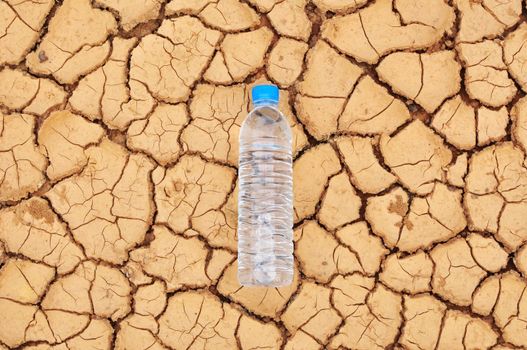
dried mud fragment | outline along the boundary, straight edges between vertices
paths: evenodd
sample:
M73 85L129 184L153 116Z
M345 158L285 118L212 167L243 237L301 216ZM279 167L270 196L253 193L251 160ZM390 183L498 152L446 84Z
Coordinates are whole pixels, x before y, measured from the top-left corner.
M267 67L267 72L270 78L281 86L285 88L294 83L301 73L303 68L303 62L305 54L308 49L308 44L293 39L281 37L271 51L268 58Z
M411 206L401 231L399 240L397 246L400 250L412 252L418 249L425 249L430 245L437 242L443 242L455 236L463 230L467 224L462 205L462 190L454 190L441 183L436 183L433 192L424 198L418 197L413 199Z
M237 0L221 0L217 1L201 1L202 4L209 3L200 10L200 18L207 24L219 28L224 31L237 31L246 29L255 26L259 21L257 14L248 5ZM177 4L178 0L170 2L173 4ZM198 0L193 2L199 3L200 1ZM169 4L169 11L171 6Z
M437 30L442 30L449 34L453 28L450 28L454 25L455 17L454 9L450 6L445 6L446 4L436 0L434 1L412 0L394 0L394 12L399 15L401 19L401 23L410 26L417 24L427 25Z
M2 242L6 252L23 255L35 261L41 261L48 265L56 267L59 274L64 274L73 270L85 257L82 251L70 237L67 233L65 226L51 209L46 201L37 197L34 197L15 206L0 211L0 242Z
M298 287L299 283L299 276L298 271L295 266L292 284L282 287L275 288L259 287L244 287L239 284L237 276L237 260L230 264L227 268L217 284L217 289L219 293L235 302L240 304L248 310L253 313L260 316L276 318L280 314L287 304L289 300Z
M247 2L257 8L259 12L263 13L267 13L273 9L276 4L282 1L283 0L247 0Z
M51 20L46 34L36 49L28 55L26 61L29 68L32 72L40 74L53 75L60 83L71 84L77 81L79 77L96 69L105 61L110 52L110 45L107 38L116 31L117 24L113 15L109 12L93 8L89 0L65 0ZM47 56L46 60L38 59L43 55Z
M472 303L472 294L481 281L487 275L486 271L482 269L474 259L469 244L462 238L456 238L446 243L438 245L431 251L430 255L435 264L434 273L432 279L432 287L434 292L456 305L467 306Z
M442 330L442 320L447 307L444 304L432 296L425 294L414 296L404 296L404 324L401 335L400 342L406 349L413 350L431 350L436 349L437 343Z
M166 15L169 16L176 14L191 14L195 15L200 13L199 12L209 4L217 2L217 0L171 0L166 4L165 11Z
M354 252L350 251L347 247L342 245L329 233L315 221L309 221L296 230L295 236L297 236L295 248L295 255L302 271L307 277L313 277L317 282L326 283L336 274L347 274L358 271L363 272L363 269L357 256Z
M449 32L454 22L455 17L454 10L444 2L440 0L427 1L423 0L412 0L398 1L380 0L367 7L349 15L333 17L325 22L322 27L322 36L343 52L362 62L375 65L381 57L393 51L406 49L415 50L423 49L433 45L441 39L445 32Z
M273 8L267 15L274 29L282 36L289 37L305 41L309 39L311 32L311 28L312 24L305 10L307 0L283 0L275 4Z
M235 259L235 255L228 251L223 249L212 249L212 256L209 261L206 267L206 276L210 279L212 284L216 285L219 278L220 278L225 270Z
M177 350L194 348L207 350L236 348L237 344L235 333L239 319L241 316L239 311L227 303L222 303L216 296L204 291L191 291L173 295L168 302L168 306L163 314L159 319L159 339L169 347Z
M515 250L520 246L527 241L527 228L525 225L525 214L527 210L527 203L524 201L519 203L508 203L503 210L500 218L498 232L496 237L510 250Z
M344 98L323 97L311 97L297 93L295 100L295 108L299 119L305 127L309 134L319 141L328 139L332 134L338 131L338 120L344 106L345 100Z
M94 314L101 317L110 318L115 321L123 317L129 313L131 309L131 288L127 279L118 269L102 265L97 265L92 262L84 262L75 269L74 273L59 278L52 283L42 303L43 310L59 310L76 313L87 314Z
M527 97L524 97L517 102L514 106L511 113L513 122L512 131L512 135L514 140L519 143L523 149L527 154Z
M516 252L514 259L515 264L517 268L523 275L523 276L527 278L527 244L526 244Z
M69 101L74 111L79 112L93 120L101 119L109 128L123 130L133 121L139 119L145 119L154 107L154 100L148 91L145 84L133 79L129 80L127 64L132 49L138 43L136 38L128 39L114 38L113 43L113 49L109 60L101 67L80 80Z
M338 313L332 306L330 301L331 289L311 282L305 282L302 285L299 293L282 315L281 319L288 331L293 335L297 332L301 330L320 342L325 343L334 332L342 321Z
M398 52L391 54L382 60L376 69L380 79L389 84L395 92L413 100L424 108L427 112L431 113L437 109L443 102L443 101L459 92L461 85L461 81L460 74L461 66L455 59L455 53L452 51L439 51L432 53L423 53L423 54L404 52Z
M93 349L111 349L113 334L112 326L108 320L92 319L88 327L81 333L66 342L66 349L72 350Z
M374 153L373 144L377 142L375 139L352 136L343 136L336 139L337 146L344 159L346 165L350 172L353 185L357 187L361 192L376 194L386 189L396 182L396 177L384 169L380 164Z
M527 308L527 285L524 279L515 271L511 271L502 275L500 280L499 289L493 310L493 315L495 323L502 331L504 340L516 346L523 347L527 347L527 336L523 330L527 325L526 316Z
M380 280L392 289L399 292L405 292L413 294L429 291L433 270L433 263L427 253L420 251L412 255L405 256L395 253L390 255L384 260L381 274L379 276Z
M366 274L373 275L379 271L381 262L385 255L389 252L383 244L381 239L375 236L370 233L366 222L362 221L353 224L347 225L339 230L335 233L336 237L356 255L362 268Z
M0 307L2 311L0 314L0 341L4 344L10 347L16 347L26 341L26 333L25 331L33 320L35 315L38 310L38 306L21 304L7 299L0 298Z
M313 3L320 9L325 12L327 11L340 12L350 11L355 9L367 3L369 0L313 0Z
M155 317L161 314L165 308L166 304L166 292L164 283L160 281L156 280L153 284L139 287L133 297L134 303L134 312L139 315L149 316L148 315Z
M329 179L328 187L322 200L318 214L318 219L321 224L331 230L348 223L356 220L360 217L359 213L361 208L362 203L354 188L351 184L348 176L346 172L344 172Z
M0 65L9 64L15 65L22 61L38 39L46 18L54 4L54 0L34 1L26 1L18 2L10 0L0 2L0 34Z
M345 322L336 335L331 340L329 349L338 349L343 346L349 348L365 350L370 349L384 349L396 339L401 323L402 300L401 296L389 290L381 284L373 285L373 279L366 278L356 275L346 277L338 276L331 284L333 290L333 302L336 308L345 318Z
M524 323L521 319L524 313L524 304L525 302L524 297L526 285L525 280L520 277L518 273L514 271L511 271L501 275L499 292L493 314L496 324L501 328L505 328L510 325L517 318L521 318L517 321Z
M225 32L233 32L255 27L260 21L258 16L254 10L248 5L238 0L217 0L206 5L199 13L199 17L204 23L219 29Z
M450 165L449 165L447 169L447 173L446 177L449 184L453 186L460 187L464 187L465 183L464 177L467 173L468 169L468 158L467 153L463 153L458 155L454 162Z
M308 150L294 162L293 169L294 212L295 223L315 213L316 206L319 201L327 183L330 177L338 173L341 169L339 158L333 148L328 144L320 144ZM305 174L310 174L310 176L305 176Z
M487 38L491 39L501 34L507 29L515 25L521 18L522 7L521 0L512 0L504 2L499 0L484 0L477 2L470 0L455 0L454 4L460 12L461 19L458 32L456 37L456 41L461 42L476 42L482 39Z
M180 154L181 148L178 141L181 131L188 121L186 106L183 104L171 105L162 103L157 105L152 114L149 115L148 119L133 121L127 131L127 146L134 150L145 152L152 157L159 163L164 166L177 160Z
M36 304L45 293L48 285L55 278L55 271L53 268L26 260L18 259L10 259L4 264L0 270L0 299L7 299L19 303L32 304Z
M479 108L477 115L477 134L478 146L485 146L494 142L502 140L507 134L507 127L509 123L509 116L507 108L504 106L497 111L484 107Z
M90 298L93 304L93 311L96 315L107 318L110 318L115 321L123 317L129 313L131 308L131 288L127 279L119 270L101 265L95 266L94 279L90 291Z
M104 135L104 130L97 124L91 123L82 117L74 114L68 111L58 111L53 113L45 119L38 131L38 142L42 148L42 153L46 155L49 161L48 167L46 171L48 178L53 181L58 180L81 171L88 163L88 158L86 152L86 148L91 145L99 143Z
M82 245L87 256L104 260L114 263L121 263L127 259L129 250L135 245L143 240L153 213L153 204L151 200L151 189L149 183L149 178L153 165L145 156L134 154L129 156L122 147L104 138L100 145L91 147L85 151L88 159L87 164L79 174L69 177L55 185L46 195L50 200L54 208L68 224L76 241Z
M296 84L300 93L296 96L295 106L298 113L298 117L312 136L319 140L327 138L331 134L338 130L338 120L344 106L345 99L352 91L355 84L363 73L362 69L339 54L323 41L318 41L312 49L307 53L307 67L303 75L303 80Z
M132 52L131 60L130 79L144 83L155 97L163 102L174 103L185 101L189 98L192 86L201 76L207 64L213 55L215 48L221 37L221 32L206 28L198 19L188 16L164 19L156 34L151 34L142 38L139 44Z
M511 102L517 91L514 81L510 79L503 58L502 46L496 42L487 40L482 42L473 44L464 43L459 44L457 48L461 59L466 67L464 79L467 93L471 98L476 99L488 106L495 107L501 107Z
M263 27L253 31L233 34L227 34L221 44L221 51L223 54L226 66L228 70L229 74L233 81L238 82L242 81L248 76L264 66L265 63L264 58L274 36L272 31L268 27ZM245 50L240 50L241 46Z
M212 60L208 68L204 74L203 77L204 80L210 83L220 85L227 85L232 83L233 79L225 63L224 55L221 51L217 51Z
M464 197L464 205L467 211L468 226L470 230L483 231L488 231L493 233L497 232L500 213L502 211L504 204L502 197L496 193L482 195L478 195L470 193L466 193Z
M525 72L525 65L527 61L527 45L525 45L527 41L527 23L522 23L518 28L507 36L503 42L503 50L504 54L503 57L508 70L511 75L521 87L525 91L527 91L527 78Z
M299 93L311 97L323 97L346 98L351 92L356 82L363 73L362 69L338 53L325 42L320 40L308 51L307 58L307 68L303 76L303 81L298 84Z
M62 87L50 80L42 78L37 79L22 71L8 68L4 68L0 73L0 105L3 105L10 109L19 110L26 113L41 115L62 104L66 98L66 94Z
M119 323L119 330L116 335L114 349L121 350L141 350L145 349L154 350L164 350L167 348L162 345L156 335L159 331L159 327L156 319L151 316L144 316L136 314L133 314L128 317Z
M155 19L158 17L162 1L156 0L96 0L95 3L104 7L107 7L116 11L119 15L119 24L125 31L129 31L139 24L147 22Z
M397 187L383 195L369 197L366 204L365 217L371 226L373 232L383 240L385 246L392 249L399 243L400 235L409 206L409 196L401 187ZM413 225L408 223L405 225Z
M439 341L436 348L438 350L447 350L460 348L467 349L488 349L497 343L498 336L488 323L478 318L472 317L460 311L454 310L447 310L443 323Z
M491 314L494 308L499 293L501 281L500 282L501 275L491 275L483 280L478 287L474 292L472 296L473 301L471 307L472 311L480 315L487 316Z
M3 114L0 110L0 201L16 201L26 196L30 193L38 189L45 181L44 172L47 166L47 161L44 155L40 153L35 142L35 136L33 132L36 121L34 117L26 114Z
M485 237L477 233L472 233L467 237L467 241L470 246L473 257L477 264L488 272L495 273L501 270L507 265L508 259L508 253L491 237Z
M276 325L270 322L266 323L242 314L236 336L239 340L242 349L264 349L277 350L281 348L282 338L280 331Z
M469 172L466 178L466 191L464 201L471 229L492 232L497 240L504 244L507 249L514 251L527 240L527 231L524 224L524 214L527 209L527 170L524 163L524 153L510 142L490 146L475 154L470 158Z
M476 112L472 107L462 100L460 96L456 95L455 97L445 102L434 116L430 125L451 144L457 148L463 150L471 150L476 144Z
M443 170L451 161L452 157L452 153L445 145L442 139L429 128L419 120L415 120L394 136L382 135L380 139L380 149L386 164L399 179L402 184L412 192L421 195L426 195L432 191L436 180L442 181L445 175Z
M186 229L194 228L208 240L208 234L203 229L214 225L215 215L221 208L231 190L232 185L235 175L233 170L227 167L206 162L196 156L185 155L172 167L167 170L162 179L154 180L155 186L155 201L158 209L157 222L167 224L175 233L183 233ZM234 235L226 237L220 237L222 245L230 246L234 239ZM224 215L220 211L219 215ZM210 239L215 239L213 235Z
M142 247L135 250L130 253L130 259L139 263L147 274L163 279L167 285L167 290L171 292L186 287L190 287L195 288L207 286L210 281L205 272L205 262L208 251L203 243L197 238L186 238L181 235L176 235L172 233L166 228L162 226L154 226L153 231L154 238L148 247Z
M338 129L342 131L350 131L365 135L378 134L384 133L389 134L393 132L400 126L410 119L410 114L405 104L391 95L384 87L376 83L370 76L366 75L359 80L352 93L338 121Z

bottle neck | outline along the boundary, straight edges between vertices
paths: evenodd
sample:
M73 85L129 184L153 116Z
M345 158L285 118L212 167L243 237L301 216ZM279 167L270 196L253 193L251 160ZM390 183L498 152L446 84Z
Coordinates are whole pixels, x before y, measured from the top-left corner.
M256 107L265 106L269 106L277 108L278 106L278 102L279 101L263 99L265 100L261 100L253 101L253 106Z

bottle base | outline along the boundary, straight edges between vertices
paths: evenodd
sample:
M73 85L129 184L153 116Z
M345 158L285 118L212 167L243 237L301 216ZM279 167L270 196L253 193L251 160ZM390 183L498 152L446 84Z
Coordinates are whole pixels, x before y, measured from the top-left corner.
M282 287L287 286L291 284L293 280L293 275L292 271L258 271L258 269L253 270L247 269L238 269L238 279L239 283L243 286L254 287Z

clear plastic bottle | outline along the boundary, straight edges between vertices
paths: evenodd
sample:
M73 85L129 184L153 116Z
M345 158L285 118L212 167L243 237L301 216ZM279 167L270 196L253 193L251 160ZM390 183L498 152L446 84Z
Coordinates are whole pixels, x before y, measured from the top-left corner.
M257 85L252 90L252 97L254 108L247 117L241 128L240 134L238 220L238 277L240 284L248 286L283 286L291 283L293 276L293 248L292 237L293 215L292 160L292 134L288 122L278 109L279 90L275 85Z

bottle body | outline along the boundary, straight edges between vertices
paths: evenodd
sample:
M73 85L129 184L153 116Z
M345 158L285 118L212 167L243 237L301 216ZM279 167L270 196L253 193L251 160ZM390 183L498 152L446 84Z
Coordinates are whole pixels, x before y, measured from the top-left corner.
M240 133L240 149L238 175L239 179L238 214L238 278L241 285L256 286L281 286L291 284L293 275L293 248L292 237L293 215L292 162L292 135L288 122L273 103L256 105L243 124Z

